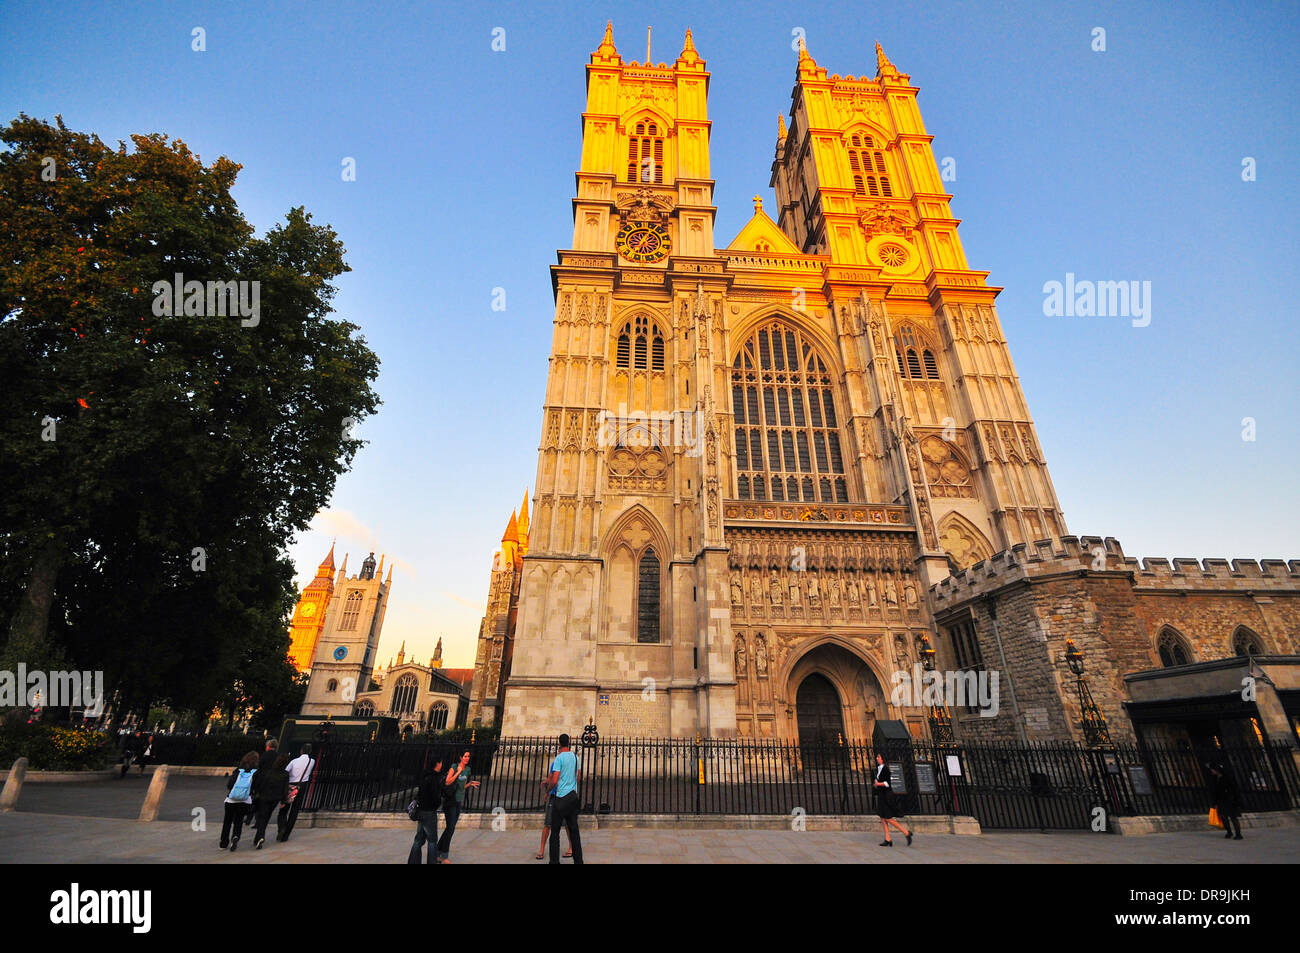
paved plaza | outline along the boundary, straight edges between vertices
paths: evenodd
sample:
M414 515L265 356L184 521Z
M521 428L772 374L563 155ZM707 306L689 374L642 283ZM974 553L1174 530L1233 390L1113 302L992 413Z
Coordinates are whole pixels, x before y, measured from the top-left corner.
M219 778L175 777L170 782L156 823L136 822L149 777L110 782L24 785L16 812L0 815L0 862L22 863L404 863L415 828L310 828L301 823L288 843L269 841L261 851L253 851L251 833L247 829L235 854L216 848L222 815L223 781ZM1229 841L1213 830L1131 837L1085 833L985 833L979 836L920 834L910 849L898 837L893 848L881 848L879 831L700 830L590 829L583 831L584 858L590 863L833 863L912 864L939 863L1300 863L1300 827L1246 829L1244 841ZM534 859L540 834L535 817L511 816L504 831L470 827L457 831L453 847L454 863L541 863ZM192 830L195 807L203 809L206 830Z

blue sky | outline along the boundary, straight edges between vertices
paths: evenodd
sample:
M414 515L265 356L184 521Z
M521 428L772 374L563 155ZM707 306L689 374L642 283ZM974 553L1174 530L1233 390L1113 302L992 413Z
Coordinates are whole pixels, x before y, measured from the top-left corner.
M386 660L403 640L422 659L443 634L447 665L470 666L496 543L535 472L553 307L548 266L569 242L586 62L610 18L624 59L643 59L646 26L654 27L654 61L674 60L688 26L709 68L718 245L738 233L767 187L778 112L788 112L794 75L793 30L804 30L811 54L831 73L874 74L876 40L916 86L936 156L956 159L953 207L971 267L990 271L1005 331L1071 532L1116 536L1133 556L1299 557L1296 305L1287 291L1300 255L1297 12L1296 4L822 4L535 4L8 3L0 7L0 113L6 121L22 111L114 140L155 130L182 139L207 162L223 154L244 165L234 194L259 231L299 203L341 233L353 271L340 281L337 310L358 325L381 359L381 412L358 429L367 444L318 521L290 547L304 582L336 534L354 569L370 547L400 559L380 654ZM1151 281L1151 324L1139 329L1123 318L1044 317L1042 285L1069 272L1081 279ZM343 158L356 158L356 182L341 180ZM193 28L206 30L206 52L191 50ZM1242 181L1243 158L1255 159L1257 181ZM506 311L490 309L495 287L506 289ZM1094 27L1106 29L1106 51L1092 51ZM1256 440L1242 440L1242 418L1255 418ZM505 52L490 49L495 27L505 28Z

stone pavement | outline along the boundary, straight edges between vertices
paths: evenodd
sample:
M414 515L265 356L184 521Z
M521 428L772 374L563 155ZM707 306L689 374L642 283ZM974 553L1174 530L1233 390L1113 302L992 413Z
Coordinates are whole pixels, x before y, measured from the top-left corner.
M910 849L898 837L894 848L878 847L879 833L832 831L678 830L604 829L583 833L584 855L588 863L827 863L917 864L936 863L1300 863L1300 828L1247 830L1243 842L1226 840L1217 832L1172 833L1138 837L1080 833L987 833L981 836L921 835ZM190 823L174 820L143 824L118 817L81 817L21 810L0 816L0 863L404 863L414 832L410 829L298 828L288 843L268 842L262 851L254 851L247 829L236 854L216 849L222 813L208 810L206 831L192 831ZM485 829L458 830L452 847L455 863L533 863L540 830L515 828L521 819L511 819L512 828L502 832Z

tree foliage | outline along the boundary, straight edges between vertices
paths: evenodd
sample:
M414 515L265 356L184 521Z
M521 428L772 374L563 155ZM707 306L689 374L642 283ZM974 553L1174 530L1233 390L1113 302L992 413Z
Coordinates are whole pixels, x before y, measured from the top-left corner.
M257 237L230 194L240 167L223 156L207 166L181 142L146 134L111 148L96 137L21 115L0 132L7 149L0 153L0 375L9 391L0 411L0 610L8 621L0 667L57 665L101 670L129 708L155 703L202 711L229 699L237 684L245 697L291 692L286 617L295 596L285 547L326 502L361 442L349 437L348 418L358 421L377 410L378 361L354 325L333 315L334 279L349 270L338 235L297 207L263 237ZM258 281L260 310L255 327L237 317L159 314L154 286L178 275L187 281Z

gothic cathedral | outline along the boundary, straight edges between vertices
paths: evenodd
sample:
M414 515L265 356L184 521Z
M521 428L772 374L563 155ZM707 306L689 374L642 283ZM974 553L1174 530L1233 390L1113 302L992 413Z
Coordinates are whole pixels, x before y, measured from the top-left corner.
M623 62L609 27L589 63L572 245L552 268L556 312L529 543L523 556L503 728L507 735L551 734L594 719L605 735L751 737L868 736L877 718L901 719L923 736L924 710L889 705L890 674L913 669L921 637L934 630L927 590L950 573L1019 543L1066 533L1065 526L994 306L998 290L968 266L912 86L878 47L875 78L829 75L800 44L790 118L780 117L770 183L776 194L775 221L756 196L753 217L730 244L716 248L707 96L710 77L688 34L674 64Z

